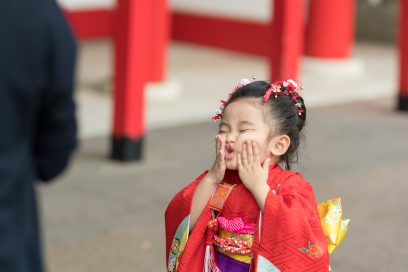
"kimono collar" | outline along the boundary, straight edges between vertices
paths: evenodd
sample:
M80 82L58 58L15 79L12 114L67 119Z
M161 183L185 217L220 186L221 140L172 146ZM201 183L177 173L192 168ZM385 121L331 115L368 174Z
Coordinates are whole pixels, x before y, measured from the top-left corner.
M230 184L236 184L238 185L242 183L241 179L240 181L238 170L229 170L227 169L224 176L223 181ZM269 177L274 176L282 170L279 164L271 164L269 168Z

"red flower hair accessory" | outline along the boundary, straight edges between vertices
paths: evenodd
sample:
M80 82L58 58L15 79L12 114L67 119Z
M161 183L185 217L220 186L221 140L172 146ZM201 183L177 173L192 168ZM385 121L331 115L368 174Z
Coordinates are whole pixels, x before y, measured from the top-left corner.
M240 88L252 82L248 79L244 78L245 79L241 79L239 83L236 85L231 93L229 93L228 98L227 100L220 100L221 104L219 108L217 109L215 114L212 118L212 119L215 123L216 121L221 119L226 105L227 104L230 97Z
M298 86L296 82L294 80L290 79L289 80L283 81L276 81L275 83L271 84L270 88L266 91L263 97L264 102L267 102L270 98L271 94L272 95L276 98L282 95L283 94L289 96L295 104L295 106L297 110L298 115L301 116L304 111L302 108L302 103L298 102L299 103L296 103L296 99L300 97L296 90Z

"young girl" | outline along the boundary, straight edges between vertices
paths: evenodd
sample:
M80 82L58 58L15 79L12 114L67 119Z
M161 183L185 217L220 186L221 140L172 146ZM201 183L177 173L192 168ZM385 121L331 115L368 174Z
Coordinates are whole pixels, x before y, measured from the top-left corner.
M329 258L326 239L322 229L315 199L311 185L298 173L289 171L290 165L296 158L296 154L300 141L300 133L306 121L306 108L303 100L298 93L296 83L291 80L277 82L272 85L264 81L242 80L227 101L222 101L222 106L213 119L220 120L219 133L215 138L216 146L216 158L211 168L182 190L172 199L165 212L167 264L168 271L184 272L219 271L223 272L274 271L329 271ZM279 163L285 164L287 171L280 168Z

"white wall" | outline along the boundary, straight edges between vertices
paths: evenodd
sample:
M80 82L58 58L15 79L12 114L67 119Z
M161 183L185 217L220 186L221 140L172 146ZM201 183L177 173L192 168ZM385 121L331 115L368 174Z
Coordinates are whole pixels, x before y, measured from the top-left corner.
M213 15L223 17L245 19L253 21L266 22L271 18L271 6L272 0L168 0L172 10L205 15ZM110 8L114 6L117 0L56 0L66 9Z
M267 22L271 16L271 0L170 0L172 10L179 11L184 11L192 13L201 14L215 15L223 17L246 19L253 21Z
M85 9L104 8L110 8L114 6L116 2L116 0L57 0L58 3L63 7L69 10L80 9Z

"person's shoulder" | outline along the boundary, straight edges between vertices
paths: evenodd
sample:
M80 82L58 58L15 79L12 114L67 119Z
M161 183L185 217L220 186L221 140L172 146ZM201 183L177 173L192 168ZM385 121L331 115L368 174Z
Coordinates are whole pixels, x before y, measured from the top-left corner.
M312 186L311 185L301 173L289 170L282 170L281 174L280 175L282 176L281 183L281 187L282 189L286 189L291 191L295 191L312 190Z

